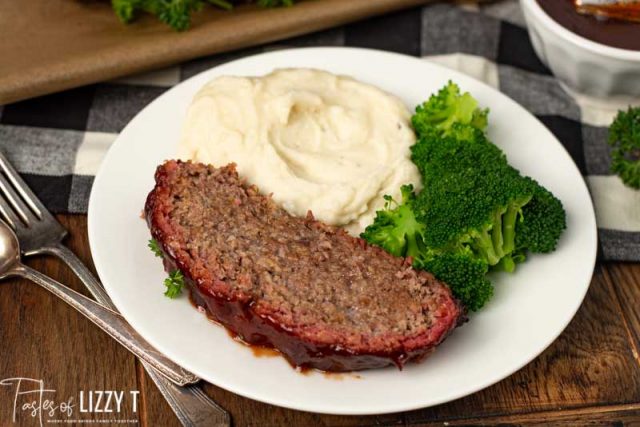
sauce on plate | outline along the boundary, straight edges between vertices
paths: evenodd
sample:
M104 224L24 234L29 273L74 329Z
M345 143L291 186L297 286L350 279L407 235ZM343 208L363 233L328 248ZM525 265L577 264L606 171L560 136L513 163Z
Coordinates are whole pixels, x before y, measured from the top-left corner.
M284 356L275 348L248 343L244 340L236 333L218 322L204 307L197 294L193 292L189 292L189 301L198 311L206 315L207 319L217 325L223 327L226 332L231 339L244 347L250 349L254 357L259 358L267 358ZM294 366L290 361L285 358L295 371L303 375L308 376L315 372L321 374L328 379L341 381L345 379L361 379L362 376L353 372L335 372L323 371L306 367Z

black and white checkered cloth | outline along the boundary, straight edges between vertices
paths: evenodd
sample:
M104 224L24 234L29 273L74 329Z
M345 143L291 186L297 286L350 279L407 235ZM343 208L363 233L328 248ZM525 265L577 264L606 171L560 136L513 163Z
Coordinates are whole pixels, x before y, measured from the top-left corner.
M530 43L517 0L506 0L481 7L446 4L437 4L400 12L262 47L195 60L170 68L142 75L80 88L0 107L0 147L49 209L55 212L85 213L93 177L106 151L127 122L153 99L175 84L213 66L244 56L285 47L316 46L356 46L388 50L426 58L475 77L497 88L521 104L540 119L562 142L585 177L595 205L600 236L600 257L604 259L640 261L640 192L625 187L618 178L609 172L610 154L606 143L607 127L617 110L626 106L570 96L537 58Z

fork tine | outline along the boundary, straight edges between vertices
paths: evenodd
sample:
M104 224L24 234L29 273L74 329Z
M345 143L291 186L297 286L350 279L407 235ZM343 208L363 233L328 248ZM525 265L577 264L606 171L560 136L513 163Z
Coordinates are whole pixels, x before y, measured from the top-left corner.
M6 176L21 197L28 206L31 209L38 219L42 219L43 215L43 212L48 212L42 203L33 193L17 172L6 158L0 150L0 169Z
M12 207L14 212L27 227L35 220L40 220L35 215L16 193L12 186L4 175L0 173L0 191L4 197L5 201Z
M14 231L18 229L18 227L23 226L22 222L15 213L14 211L5 199L4 195L0 195L0 215L9 225Z

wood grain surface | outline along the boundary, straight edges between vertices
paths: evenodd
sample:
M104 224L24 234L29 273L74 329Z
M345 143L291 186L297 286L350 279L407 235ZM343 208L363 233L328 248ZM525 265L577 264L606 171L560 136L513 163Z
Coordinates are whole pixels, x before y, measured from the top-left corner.
M431 0L371 0L351 1L337 0L303 1L294 8L260 8L253 5L240 5L232 13L208 6L194 15L190 31L175 32L152 16L144 15L128 26L121 24L114 14L109 1L85 0L81 1L61 0L1 0L0 6L0 104L4 104L179 63L197 57L258 45L340 25L360 19L426 3Z
M640 264L606 263L597 266L584 304L563 334L537 359L510 377L480 392L449 403L417 411L377 416L354 417L322 415L289 410L245 399L210 384L204 386L205 391L232 415L234 426L279 426L476 425L640 425ZM177 420L136 359L73 310L35 285L23 280L7 280L0 285L0 341L3 347L0 362L0 378L23 377L43 379L49 388L54 388L59 399L78 395L79 390L139 390L141 396L137 413L126 405L117 418L131 420L143 426L179 426ZM72 232L67 244L93 269L86 233L86 216L64 215L57 218ZM55 259L39 258L27 262L33 267L86 294L78 280ZM12 387L0 387L0 425L11 425ZM15 425L39 425L35 419L21 415ZM105 415L98 414L95 419L104 419Z

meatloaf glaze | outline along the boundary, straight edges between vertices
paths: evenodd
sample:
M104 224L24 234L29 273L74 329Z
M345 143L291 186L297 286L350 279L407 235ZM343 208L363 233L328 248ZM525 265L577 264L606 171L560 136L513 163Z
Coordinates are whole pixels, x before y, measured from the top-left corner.
M397 258L339 229L314 220L310 212L306 218L293 217L257 189L240 179L234 165L218 168L190 162L168 161L156 169L156 184L146 200L145 213L152 236L162 247L166 271L181 269L193 300L208 311L208 315L249 344L272 347L278 350L295 366L331 371L347 371L381 367L394 364L400 368L409 361L421 361L465 318L463 310L446 285L436 280L430 273L413 270L410 259Z

